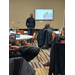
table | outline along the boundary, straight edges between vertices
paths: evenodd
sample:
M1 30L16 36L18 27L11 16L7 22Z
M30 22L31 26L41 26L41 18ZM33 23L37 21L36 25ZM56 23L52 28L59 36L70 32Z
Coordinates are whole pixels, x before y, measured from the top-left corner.
M12 33L12 34L16 32L11 31L8 33ZM28 31L24 31L24 35L26 33L28 33Z
M20 35L20 38L16 38L17 41L22 40L27 40L32 38L34 36L28 35Z
M28 31L24 31L24 35L26 33L28 33Z
M8 33L12 33L12 34L16 32L11 31Z
M53 31L53 33L57 34L55 35L59 35L62 34L58 31Z

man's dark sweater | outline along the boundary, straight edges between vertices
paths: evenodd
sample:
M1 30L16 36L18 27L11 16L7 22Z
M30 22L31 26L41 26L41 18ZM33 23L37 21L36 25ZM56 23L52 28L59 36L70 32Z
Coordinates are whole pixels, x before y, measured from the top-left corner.
M34 30L35 26L35 19L33 18L28 18L26 22L27 29L28 28L33 28Z

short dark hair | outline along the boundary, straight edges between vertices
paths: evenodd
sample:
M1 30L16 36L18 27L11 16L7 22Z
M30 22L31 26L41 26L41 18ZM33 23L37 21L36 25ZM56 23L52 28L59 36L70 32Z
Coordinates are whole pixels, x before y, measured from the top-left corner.
M14 37L9 37L9 44L12 44L13 46L18 45L16 43L16 39L12 38Z
M47 22L45 26L47 27L50 27L50 24L48 23Z
M45 28L51 27L50 26L50 24L48 23L46 23Z

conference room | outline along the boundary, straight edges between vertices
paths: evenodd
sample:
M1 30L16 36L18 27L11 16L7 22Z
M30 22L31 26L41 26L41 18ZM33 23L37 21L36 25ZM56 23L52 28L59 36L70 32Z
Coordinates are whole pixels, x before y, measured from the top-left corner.
M9 75L65 75L65 0L9 0Z

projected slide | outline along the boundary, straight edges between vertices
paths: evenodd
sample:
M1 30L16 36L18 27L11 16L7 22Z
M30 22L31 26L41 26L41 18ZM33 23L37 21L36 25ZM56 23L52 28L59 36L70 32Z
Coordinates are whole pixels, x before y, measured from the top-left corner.
M53 20L53 9L35 9L35 20Z

